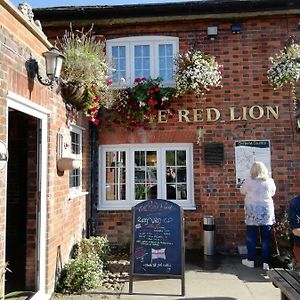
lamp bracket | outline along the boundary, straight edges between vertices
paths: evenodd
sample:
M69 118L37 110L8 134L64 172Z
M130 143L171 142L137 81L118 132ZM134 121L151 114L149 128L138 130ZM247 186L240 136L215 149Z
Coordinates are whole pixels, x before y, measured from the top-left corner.
M41 78L43 77L39 75L39 70L38 63L35 58L31 58L26 61L26 70L27 68L28 77L32 80L34 80L36 76L38 80L42 85L49 86L53 86L53 80L45 79Z

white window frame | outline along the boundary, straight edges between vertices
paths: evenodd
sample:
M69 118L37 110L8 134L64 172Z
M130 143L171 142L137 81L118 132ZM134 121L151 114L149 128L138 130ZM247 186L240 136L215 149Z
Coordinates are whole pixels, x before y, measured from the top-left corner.
M69 187L69 198L72 198L77 197L77 196L82 194L82 151L83 147L82 146L83 128L79 126L72 124L70 127L70 135L72 131L73 132L79 136L79 154L75 154L71 152L70 156L70 157L75 159L80 160L79 174L79 178L80 182L79 186L73 187ZM70 170L69 173L69 180L70 182L70 177L73 170ZM72 141L72 135L71 137L71 143ZM72 152L72 144L71 146L71 150Z
M148 201L146 200L135 200L134 189L134 151L157 151L157 184L157 196L158 199L166 199L166 191L164 188L166 185L166 178L162 175L165 174L166 160L165 154L167 150L186 150L187 170L187 200L169 200L179 205L184 209L195 210L194 197L193 161L193 144L183 143L178 144L138 144L116 145L107 145L99 146L99 180L98 184L99 190L99 199L97 209L100 210L129 210L134 206L142 201ZM105 200L106 194L106 153L112 151L124 151L126 156L126 161L125 165L126 169L126 200Z
M172 44L173 48L173 57L175 57L179 50L179 38L172 36L132 36L130 37L111 39L106 41L106 49L108 57L111 62L112 58L112 47L117 46L125 46L126 68L126 86L131 86L135 78L134 71L135 71L134 60L134 46L139 45L150 45L150 73L152 78L159 77L159 44ZM171 81L164 81L163 84L165 86L175 86L174 80ZM126 87L120 83L119 84L113 83L112 87Z

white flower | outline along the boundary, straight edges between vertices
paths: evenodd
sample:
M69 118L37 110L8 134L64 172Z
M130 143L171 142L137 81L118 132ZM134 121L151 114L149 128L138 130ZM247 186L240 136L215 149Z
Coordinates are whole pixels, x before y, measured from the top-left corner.
M286 84L293 84L300 79L300 45L296 43L292 38L290 44L282 49L279 53L274 56L269 58L272 64L271 68L267 71L267 75L268 79L272 85L275 89L279 88Z
M178 55L176 59L177 71L175 75L176 90L177 92L176 96L182 95L189 91L193 91L197 97L201 97L212 86L221 86L221 80L222 78L220 70L222 66L216 61L215 57L208 55L203 54L201 51L195 50L190 50L182 55Z

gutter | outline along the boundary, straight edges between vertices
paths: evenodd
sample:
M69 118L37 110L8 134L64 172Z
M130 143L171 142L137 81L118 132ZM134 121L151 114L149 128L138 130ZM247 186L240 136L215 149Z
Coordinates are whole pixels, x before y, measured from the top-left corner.
M114 24L133 24L149 22L163 22L192 20L219 19L232 19L247 17L269 16L282 15L300 15L300 0L291 1L287 0L205 0L203 1L177 2L173 3L139 4L130 5L102 6L63 7L35 9L34 13L43 23L47 27L51 26L55 27L60 26L67 25L71 22L75 24L116 25Z

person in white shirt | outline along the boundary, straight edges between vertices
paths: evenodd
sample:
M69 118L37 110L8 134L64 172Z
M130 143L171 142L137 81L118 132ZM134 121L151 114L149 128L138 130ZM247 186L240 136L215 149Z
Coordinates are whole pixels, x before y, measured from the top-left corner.
M269 177L269 172L265 165L261 162L254 162L251 168L249 177L245 179L244 183L240 186L240 192L245 195L244 210L245 208L245 223L247 227L246 239L247 251L248 249L247 259L242 259L242 264L248 267L253 268L255 264L256 252L256 237L259 230L262 244L262 251L263 269L268 271L269 267L270 249L272 226L275 222L275 218L273 197L276 191L276 187L273 179Z

